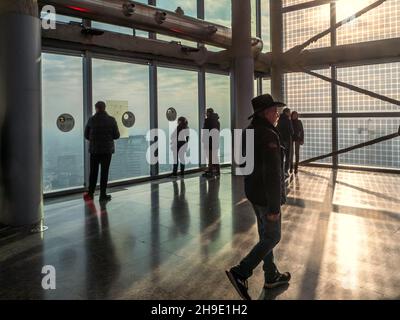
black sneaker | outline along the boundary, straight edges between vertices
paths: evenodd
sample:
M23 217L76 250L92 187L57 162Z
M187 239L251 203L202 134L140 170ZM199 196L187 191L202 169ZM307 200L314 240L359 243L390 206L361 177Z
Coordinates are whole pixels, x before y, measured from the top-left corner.
M244 279L236 274L232 269L225 271L228 278L242 299L247 300L252 300L249 294L248 293L248 283L246 279Z
M274 280L265 282L264 287L266 289L270 289L278 287L286 284L290 282L291 276L289 272L282 273L277 272L277 274Z
M112 198L111 195L102 195L104 196L100 196L99 200L103 202L107 201L111 201Z

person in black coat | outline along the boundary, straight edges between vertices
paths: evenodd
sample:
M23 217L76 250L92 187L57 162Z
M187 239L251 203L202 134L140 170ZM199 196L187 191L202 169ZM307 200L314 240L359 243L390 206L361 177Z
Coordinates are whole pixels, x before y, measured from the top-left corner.
M298 167L300 155L300 146L304 144L304 130L302 122L299 118L299 116L298 112L294 111L293 111L291 116L292 124L294 132L293 138L294 148L295 159L294 172L296 175L298 172ZM290 170L293 171L293 151L292 153L291 162L290 166L291 164Z
M285 154L284 169L285 175L288 175L290 165L292 149L292 141L293 135L294 133L290 116L291 112L289 108L285 108L279 119L278 125L277 128L280 134L281 140L281 142L285 149Z
M252 100L253 107L255 112L251 124L247 129L254 130L254 169L252 173L245 177L245 194L252 205L256 215L259 235L259 241L241 262L226 272L229 279L242 298L249 300L247 280L261 261L265 262L263 267L265 280L264 288L274 288L288 283L291 277L289 272L280 273L274 262L273 250L280 240L281 236L281 206L286 200L283 169L283 150L279 133L275 126L279 118L278 107L284 106L283 103L274 101L270 94L266 94L257 97Z
M177 127L173 133L171 137L171 148L173 153L174 159L173 171L172 176L177 176L178 165L180 162L180 167L181 171L180 172L181 176L184 176L185 166L184 159L184 155L188 149L189 133L188 120L184 117L178 117L178 123Z
M96 114L89 119L85 129L85 137L89 142L90 165L89 189L86 196L91 200L93 199L98 177L99 166L101 165L100 192L100 201L107 201L111 200L111 196L106 194L106 190L108 182L109 169L113 153L115 152L115 147L114 140L121 138L116 120L107 114L106 109L106 104L102 101L98 101L95 106Z
M212 108L208 108L206 112L207 118L205 119L203 129L211 131L212 130L216 130L217 134L213 140L211 136L209 136L208 146L208 150L204 150L208 156L208 167L206 171L202 176L215 176L213 175L220 176L220 168L218 156L219 145L219 141L220 135L219 137L220 127L219 116Z

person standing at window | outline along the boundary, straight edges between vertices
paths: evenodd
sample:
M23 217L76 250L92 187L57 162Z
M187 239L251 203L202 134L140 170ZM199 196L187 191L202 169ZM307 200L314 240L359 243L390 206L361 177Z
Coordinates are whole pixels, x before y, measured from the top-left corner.
M106 193L108 181L109 169L113 153L115 152L115 147L114 140L120 139L120 134L116 120L107 114L105 101L98 101L95 106L96 113L89 119L85 129L85 137L89 142L90 166L89 189L86 198L93 201L93 199L98 177L99 167L101 165L100 192L100 201L111 201L111 196Z
M173 153L174 159L173 171L172 176L177 177L178 166L180 163L180 175L184 177L185 163L185 154L188 146L187 144L189 140L189 131L188 122L185 117L178 117L178 124L176 129L173 133L171 137L171 148Z
M300 151L300 146L304 144L304 130L302 122L299 118L299 116L298 112L294 111L293 110L291 117L294 134L293 136L294 148L295 159L294 172L296 175L298 172L299 157ZM290 170L292 173L293 169L293 151L292 153L291 166Z
M208 150L204 150L208 156L208 167L206 171L203 175L207 177L220 176L220 168L218 156L220 132L220 127L219 116L212 108L208 108L206 112L206 120L205 118L203 129L208 130L209 135L208 140ZM214 135L214 140L211 135L213 133L218 133ZM207 145L206 141L203 141L204 145Z
M285 154L284 169L285 177L289 177L289 171L292 149L293 129L292 125L291 116L291 111L289 108L285 108L279 119L277 128L280 134L281 142L285 149Z

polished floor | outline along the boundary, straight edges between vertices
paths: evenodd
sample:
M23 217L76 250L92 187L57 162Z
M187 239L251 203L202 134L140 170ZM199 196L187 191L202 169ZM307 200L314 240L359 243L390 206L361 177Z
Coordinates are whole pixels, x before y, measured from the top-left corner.
M112 190L113 200L105 206L97 202L89 206L78 196L47 201L45 205L45 223L50 229L42 234L26 234L5 228L0 230L0 299L239 299L223 271L238 262L257 241L257 233L253 211L243 195L242 178L232 177L227 168L219 179L205 179L196 174L174 180L170 178ZM400 175L360 172L307 167L301 169L298 175L291 181L288 204L283 207L283 230L282 239L275 252L277 264L281 271L290 271L293 277L290 285L277 290L264 291L261 264L249 282L252 299L400 299ZM46 265L54 266L56 271L56 290L42 290L42 267Z

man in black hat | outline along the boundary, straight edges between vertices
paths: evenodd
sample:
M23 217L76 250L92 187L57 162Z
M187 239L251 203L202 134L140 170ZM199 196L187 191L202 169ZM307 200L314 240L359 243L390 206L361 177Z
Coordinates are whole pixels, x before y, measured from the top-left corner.
M274 288L288 283L291 277L288 272L280 273L274 263L273 249L279 243L281 236L281 205L286 201L283 173L283 150L281 146L279 133L276 128L279 117L278 108L286 105L283 103L274 101L271 95L265 94L252 99L254 114L248 119L252 118L252 122L248 128L254 130L254 169L252 173L245 177L245 192L254 209L257 219L259 241L241 262L226 272L229 279L242 298L248 300L252 299L248 293L248 287L247 280L261 261L265 262L263 267L265 278L264 289Z

